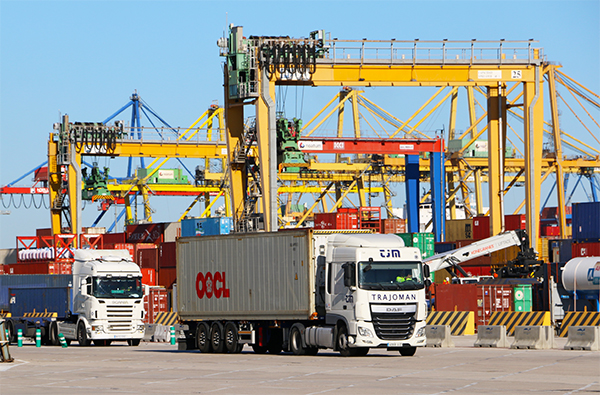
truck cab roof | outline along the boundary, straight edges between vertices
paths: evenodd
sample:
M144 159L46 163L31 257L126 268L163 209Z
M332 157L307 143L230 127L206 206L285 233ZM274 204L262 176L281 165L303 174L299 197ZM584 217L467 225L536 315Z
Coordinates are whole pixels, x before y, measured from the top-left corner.
M127 250L75 250L75 261L73 267L73 274L100 276L104 274L110 274L113 276L126 276L128 275L141 276L140 268L132 260L131 256Z

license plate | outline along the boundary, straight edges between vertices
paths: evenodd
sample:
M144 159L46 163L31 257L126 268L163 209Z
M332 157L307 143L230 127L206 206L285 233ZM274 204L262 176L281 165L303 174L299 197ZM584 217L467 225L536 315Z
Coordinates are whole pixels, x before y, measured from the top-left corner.
M389 342L387 345L387 347L401 347L402 345L402 343L400 342Z

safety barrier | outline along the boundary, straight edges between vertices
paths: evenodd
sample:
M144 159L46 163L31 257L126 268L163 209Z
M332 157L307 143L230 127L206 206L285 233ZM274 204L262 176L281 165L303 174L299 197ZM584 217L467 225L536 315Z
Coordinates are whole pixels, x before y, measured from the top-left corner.
M492 347L505 348L509 346L506 335L506 326L502 325L488 326L479 325L477 328L477 339L473 346L478 347Z
M564 349L571 350L577 350L600 351L600 326L570 326L568 332L568 339Z
M30 318L55 318L58 316L56 312L31 312L29 313L24 313L23 317Z
M153 324L170 326L175 324L179 322L178 312L159 312L155 318L154 322L155 323Z
M429 313L426 321L428 325L449 325L451 328L451 334L456 336L459 335L471 335L475 334L474 329L475 329L474 320L474 312L470 311L434 311Z
M488 325L492 326L497 325L502 325L506 326L508 335L514 335L515 329L518 326L551 326L550 312L501 312L497 311L492 313Z
M562 321L558 335L560 337L567 337L569 327L574 326L600 326L600 312L567 312L564 317Z
M515 349L552 349L554 346L554 328L550 326L517 326L515 329L515 339L510 348Z
M0 313L0 319L9 318L11 317L11 313L7 312L5 313Z
M456 347L451 337L451 329L450 325L427 325L425 329L426 336L427 340L427 347Z

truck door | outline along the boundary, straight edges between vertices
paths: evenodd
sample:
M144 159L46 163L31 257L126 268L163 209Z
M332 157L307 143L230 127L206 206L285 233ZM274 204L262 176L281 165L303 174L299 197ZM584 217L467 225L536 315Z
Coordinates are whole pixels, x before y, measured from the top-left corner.
M329 311L330 314L345 316L350 319L352 319L354 307L354 293L349 287L345 285L344 279L345 271L345 263L331 263L331 277L327 280L331 280L331 307Z

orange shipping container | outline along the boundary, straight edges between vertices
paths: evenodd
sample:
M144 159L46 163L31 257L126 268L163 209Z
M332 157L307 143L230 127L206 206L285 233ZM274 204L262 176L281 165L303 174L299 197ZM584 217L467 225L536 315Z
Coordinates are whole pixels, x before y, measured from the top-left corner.
M406 233L406 220L398 218L390 218L382 220L383 224L383 233L387 234Z
M156 272L154 269L146 268L141 268L142 276L142 284L151 286L155 286L156 284Z
M158 273L158 284L168 289L172 289L173 285L176 281L177 275L177 268L161 268Z
M144 322L148 324L153 324L157 314L160 312L168 312L168 294L166 288L160 287L150 286L152 287L147 287L144 296L144 307L145 313L144 318Z

